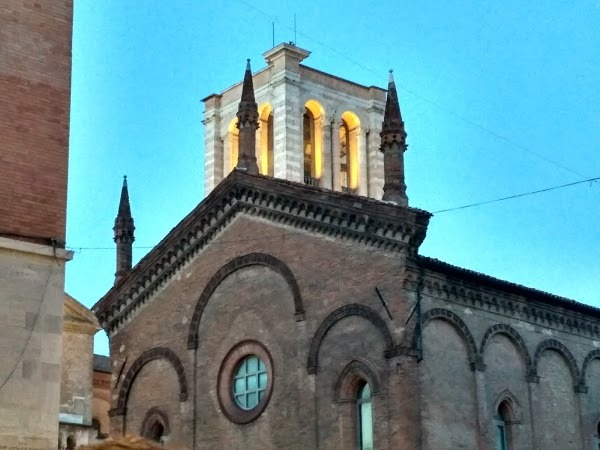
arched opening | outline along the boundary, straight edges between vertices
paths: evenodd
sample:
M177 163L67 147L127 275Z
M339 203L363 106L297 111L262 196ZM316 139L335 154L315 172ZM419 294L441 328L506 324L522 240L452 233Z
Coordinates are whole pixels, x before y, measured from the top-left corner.
M357 440L359 450L373 450L373 424L372 411L371 388L369 384L363 381L359 386L356 399L357 419L357 427L358 433Z
M68 436L66 442L66 450L74 450L76 447L76 440L74 436L72 434Z
M238 119L234 118L230 123L228 127L227 140L228 152L229 160L226 166L226 173L231 172L236 166L238 161L239 139L239 131L237 127Z
M340 186L342 191L353 193L357 191L358 187L359 168L358 161L358 135L360 131L360 122L356 114L346 110L342 115L342 119L339 130L339 138L340 146L339 150L340 160Z
M260 173L269 176L274 176L274 139L273 116L271 104L265 103L259 107L259 128L257 132L258 155L259 169Z
M157 420L150 427L148 431L147 437L152 440L156 442L162 442L165 430L164 426L161 422Z
M512 415L510 407L508 401L504 400L499 405L496 412L496 434L497 450L509 450L510 446L510 432L509 427Z
M322 107L316 100L308 100L305 105L305 111L303 117L303 144L304 166L304 182L309 185L314 186L319 186L319 181L322 175L322 125L324 112Z

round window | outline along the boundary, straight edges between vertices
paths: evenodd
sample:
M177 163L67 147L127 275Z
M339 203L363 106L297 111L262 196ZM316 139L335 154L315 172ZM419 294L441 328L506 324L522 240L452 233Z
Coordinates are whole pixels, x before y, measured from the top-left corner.
M257 341L242 341L236 345L228 352L223 361L219 372L217 388L219 403L225 416L234 423L241 424L249 423L259 417L266 408L273 390L274 373L273 368L273 362L271 356L265 347Z
M265 363L255 355L251 355L244 358L238 366L233 379L233 392L234 400L239 407L245 410L250 410L256 407L262 399L265 393L268 378Z

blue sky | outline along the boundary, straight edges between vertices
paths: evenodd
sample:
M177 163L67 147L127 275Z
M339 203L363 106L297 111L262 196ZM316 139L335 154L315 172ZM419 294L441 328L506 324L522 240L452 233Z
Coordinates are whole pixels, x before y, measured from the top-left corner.
M266 66L261 55L272 46L272 21L276 43L294 40L294 12L297 23L296 45L313 52L304 64L364 84L386 86L388 69L393 67L408 136L406 175L410 204L432 212L600 176L600 66L597 54L600 43L600 4L593 0L520 2L430 1L412 2L384 1L368 4L363 1L293 1L233 0L229 2L104 0L75 2L67 235L67 245L77 252L67 267L66 291L90 307L112 286L116 267L112 232L123 174L127 174L136 229L134 264L203 198L203 153L202 98L240 81L248 57L257 71ZM421 254L600 307L599 278L600 231L599 183L583 184L523 198L434 215ZM96 352L108 354L107 339L102 331L96 337Z

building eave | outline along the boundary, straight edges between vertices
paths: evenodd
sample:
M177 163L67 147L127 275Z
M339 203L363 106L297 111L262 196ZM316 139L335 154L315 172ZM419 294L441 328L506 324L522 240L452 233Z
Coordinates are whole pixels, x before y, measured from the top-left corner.
M239 214L253 215L301 229L310 229L328 236L342 236L346 239L352 239L360 244L411 256L416 255L418 248L424 239L431 214L425 211L401 206L368 198L260 175L250 175L235 169L191 212L177 225L136 265L128 275L110 290L92 308L104 329L111 332L134 315L137 309L202 249Z

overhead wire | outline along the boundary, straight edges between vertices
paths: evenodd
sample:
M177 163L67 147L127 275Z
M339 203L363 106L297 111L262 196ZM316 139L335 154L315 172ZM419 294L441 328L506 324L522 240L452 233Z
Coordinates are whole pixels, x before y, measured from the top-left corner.
M433 214L437 214L470 208L484 205L523 197L551 191L586 183L590 183L590 187L594 183L600 181L600 176L588 179L531 191L521 193L480 202L454 207L433 211ZM242 242L253 241L271 240L275 238L287 235L297 234L297 230L293 232L282 232L270 235L263 235L259 237L239 239L233 239L217 240L209 242L205 245L240 243ZM84 250L114 250L114 246L107 247L67 246L68 249L78 253ZM135 249L151 249L156 246L134 246Z

